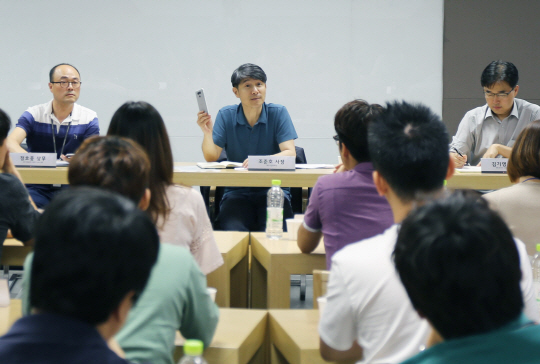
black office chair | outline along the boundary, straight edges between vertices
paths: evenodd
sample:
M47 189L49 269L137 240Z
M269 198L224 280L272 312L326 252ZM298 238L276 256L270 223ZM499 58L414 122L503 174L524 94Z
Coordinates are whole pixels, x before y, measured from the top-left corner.
M219 212L220 203L224 193L224 187L217 186L200 186L200 190L212 225L214 227L216 218ZM224 148L217 160L217 162L227 161L227 155Z
M311 188L294 187L290 189L291 197L291 205L293 214L301 214L305 211L311 192ZM296 157L295 164L307 164L307 161L304 150L302 147L295 146L296 152Z

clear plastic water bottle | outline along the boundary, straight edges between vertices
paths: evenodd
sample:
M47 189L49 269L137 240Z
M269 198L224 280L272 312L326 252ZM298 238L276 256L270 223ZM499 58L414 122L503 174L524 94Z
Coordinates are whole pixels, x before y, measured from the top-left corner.
M184 344L184 355L177 364L208 364L206 360L202 357L203 351L203 342L200 340L186 340Z
M281 239L283 232L283 213L284 197L284 193L280 186L281 184L281 180L272 180L272 186L269 190L267 196L267 211L266 232L267 238L272 239Z
M536 296L536 300L538 307L539 313L540 311L540 244L537 244L536 247L537 252L534 256L532 262L533 278L533 282Z

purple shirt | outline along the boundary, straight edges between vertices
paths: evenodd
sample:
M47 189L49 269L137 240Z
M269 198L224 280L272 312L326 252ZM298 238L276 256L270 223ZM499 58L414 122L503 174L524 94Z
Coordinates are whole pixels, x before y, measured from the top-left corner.
M331 258L334 253L346 245L355 242L374 236L383 232L394 223L391 209L385 198L378 195L372 179L373 165L369 162L357 164L353 170L320 177L314 187L304 216L304 226L308 231L315 232L323 231L326 254L327 269L331 269Z

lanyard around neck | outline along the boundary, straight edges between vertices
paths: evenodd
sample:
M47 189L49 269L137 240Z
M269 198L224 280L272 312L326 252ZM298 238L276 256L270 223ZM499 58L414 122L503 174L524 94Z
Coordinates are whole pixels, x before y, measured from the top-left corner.
M54 124L52 117L51 116L50 122L51 120L51 126L52 136L53 140L54 152L57 156L57 158L58 158L55 135ZM62 146L61 152L60 154L62 156L66 141L69 131L71 125L71 121L70 121L67 128Z

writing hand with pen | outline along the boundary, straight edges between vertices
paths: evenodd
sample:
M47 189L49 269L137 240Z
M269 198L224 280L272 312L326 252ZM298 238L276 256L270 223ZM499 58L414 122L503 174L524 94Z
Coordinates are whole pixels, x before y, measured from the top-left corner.
M450 152L450 157L454 159L455 168L461 168L464 166L468 166L469 164L467 161L467 155L463 155L456 149L458 148L452 147L453 151Z

